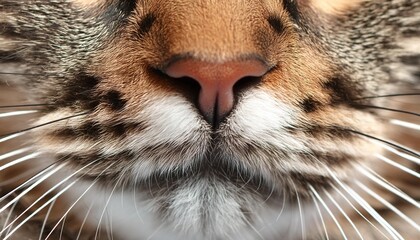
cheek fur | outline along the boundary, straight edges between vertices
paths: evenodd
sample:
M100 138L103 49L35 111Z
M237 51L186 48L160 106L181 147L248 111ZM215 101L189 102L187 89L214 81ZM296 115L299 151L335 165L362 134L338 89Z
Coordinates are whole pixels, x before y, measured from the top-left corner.
M418 141L417 126L418 99L414 97L418 83L420 2L408 0L389 1L275 0L218 1L170 0L121 1L113 0L26 1L0 0L0 115L0 238L19 238L21 232L14 227L35 210L41 211L23 226L30 230L35 223L41 239L55 226L59 235L75 236L80 231L82 238L161 239L325 239L383 239L415 239L418 234ZM196 80L171 78L165 71L167 66L180 59L218 64L228 61L241 61L249 58L265 63L269 70L263 77L239 79L234 88L235 106L223 121L213 124L201 114L196 101L202 89ZM21 183L46 167L45 183L36 178L20 188ZM19 99L9 87L12 83L18 85L25 94ZM14 215L37 201L26 214L10 221ZM27 116L4 117L31 108ZM34 128L10 135L13 130L26 129L25 125ZM68 190L63 196L56 194Z

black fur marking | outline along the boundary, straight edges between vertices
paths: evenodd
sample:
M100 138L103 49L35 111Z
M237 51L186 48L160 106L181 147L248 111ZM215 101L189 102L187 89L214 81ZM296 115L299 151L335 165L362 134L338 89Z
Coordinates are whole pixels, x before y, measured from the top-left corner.
M299 130L315 138L324 137L329 137L332 139L346 139L348 140L354 138L354 135L346 129L339 126L331 126L311 125L304 126L306 127L291 130L291 133L294 133Z
M307 155L302 158L306 160L311 164L316 164L321 162L329 165L330 166L338 166L346 164L352 161L355 157L351 155L341 152L325 152L313 151L309 154L305 154L303 155Z
M102 97L103 101L104 101L109 105L112 110L117 111L123 109L127 101L123 99L122 98L122 94L119 92L115 90L111 90Z
M111 134L112 134L112 137L125 137L127 134L127 132L131 132L136 133L140 132L145 129L145 125L142 123L120 123L122 122L114 124L108 125L106 125L102 128L104 128L104 132Z
M331 178L324 176L306 173L304 174L297 172L291 172L290 171L289 176L298 189L301 189L300 193L306 193L310 191L309 187L309 184L313 186L315 189L327 187L332 180ZM290 189L292 193L295 192L294 189Z
M56 130L50 133L51 136L66 140L74 140L80 138L93 140L97 140L104 137L109 136L113 138L124 138L127 134L127 132L133 132L138 133L145 129L145 125L141 123L109 123L105 124L97 122L89 121L78 127L68 127Z
M133 11L135 9L137 1L131 0L129 1L113 1L117 3L114 4L110 4L106 9L104 13L102 14L101 19L104 23L112 29L118 28Z
M409 28L403 31L402 32L403 36L406 37L418 37L420 34L420 30L419 30L415 28Z
M0 23L0 34L4 37L13 38L23 38L21 39L28 37L24 35L18 30L18 29L9 24L5 23Z
M150 13L144 16L144 17L139 24L138 30L138 34L141 38L142 37L149 32L154 23L156 19L156 16Z
M93 139L95 140L99 138L101 134L101 127L99 123L95 122L85 122L81 127L77 129L77 133L78 132L82 135L89 138L89 139Z
M411 55L407 56L404 56L400 57L402 63L403 63L407 65L420 66L420 55Z
M110 163L117 163L115 162L125 163L133 159L136 159L136 156L129 152L128 151L124 151L118 152L112 155L105 155L101 153L96 151L92 151L92 152L80 154L75 153L71 154L61 155L58 156L58 159L63 162L67 162L78 165L78 166L85 165L92 162L93 161L99 161L103 163L107 162ZM107 176L103 176L105 180L105 178Z
M1 51L0 49L0 63L18 62L21 62L22 60L16 53L15 51Z
M342 103L350 103L356 98L353 93L354 93L354 89L351 87L346 83L346 79L341 76L335 76L323 84L323 87L331 91L331 104L334 105Z
M54 107L80 107L87 110L94 110L99 104L98 98L95 93L96 88L100 81L101 80L97 77L85 74L79 74L73 80L68 80L63 88L62 94L58 99Z
M97 140L101 135L101 128L99 123L95 122L88 121L81 126L76 128L70 127L68 127L56 130L50 134L52 135L52 136L64 139L71 139L73 140L79 138L87 138L93 140Z
M314 112L320 108L321 103L315 100L310 97L307 97L301 104L301 106L306 113L309 113Z
M79 135L79 134L76 129L69 127L65 127L67 128L64 128L56 130L50 134L53 135L54 137L65 138L71 138L73 139L78 137Z
M282 34L283 33L285 29L284 25L279 17L272 15L268 17L268 21L271 26L278 34Z
M295 22L299 22L301 17L300 18L300 14L296 1L294 0L284 0L283 3L284 8L290 15Z
M125 136L128 129L128 126L126 124L122 123L118 123L118 124L107 127L106 131L111 133L116 136Z

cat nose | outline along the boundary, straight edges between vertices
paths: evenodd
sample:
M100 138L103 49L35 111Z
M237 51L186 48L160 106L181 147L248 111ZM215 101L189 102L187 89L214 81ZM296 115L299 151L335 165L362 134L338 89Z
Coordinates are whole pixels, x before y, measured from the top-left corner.
M234 89L234 85L240 81L252 77L260 77L267 73L270 68L261 60L256 58L236 61L228 61L220 63L213 63L191 58L181 59L171 62L163 71L175 81L178 79L186 77L192 79L198 83L201 87L198 98L198 106L201 112L207 121L214 126L218 124L227 115L231 112L234 106L235 96Z

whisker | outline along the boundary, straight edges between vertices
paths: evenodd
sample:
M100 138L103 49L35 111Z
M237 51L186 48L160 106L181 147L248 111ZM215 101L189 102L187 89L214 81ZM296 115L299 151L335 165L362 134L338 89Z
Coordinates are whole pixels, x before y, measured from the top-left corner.
M335 190L335 191L339 193L343 198L352 208L354 210L366 221L375 229L380 233L387 239L390 239L378 228L368 219L353 205L350 201L336 186L332 185L331 185Z
M395 148L402 150L418 158L420 158L420 154L414 150L411 149L407 147L399 145L389 140L385 140L371 135L354 130L350 129L343 129L358 135L360 135L370 139L373 140L384 143Z
M352 100L354 101L367 99L382 98L392 97L407 96L420 96L420 93L403 93L399 94L388 94L384 95L368 96L364 97L355 99Z
M78 234L76 240L80 240L79 239L81 236L82 231L84 226L91 211L93 207L93 201L89 208L82 222L80 227L79 228Z
M55 203L55 201L53 201L50 205L48 209L42 225L40 233L39 238L38 240L42 240L42 238L47 222L48 218Z
M114 166L114 164L111 164L100 173L93 181L88 187L73 203L63 215L51 230L45 239L46 240L52 235L53 231L57 228L61 221L63 221L68 214L73 208L87 193L98 181L100 176L112 166ZM93 162L91 163L95 163L99 161L100 160L97 160ZM79 179L81 178L80 176ZM90 163L89 165L91 165Z
M137 194L136 192L137 186L136 188L137 182L133 185L135 185L133 189L133 195L134 205L136 212L136 214L140 220L140 221L144 222L144 221L139 212L139 210L137 204L136 198ZM137 171L136 176L135 180L136 179L139 179L139 171Z
M418 124L413 123L399 120L395 119L393 119L389 122L392 124L407 128L408 128L420 131L420 125Z
M65 223L67 218L67 215L65 215L64 219L63 219L61 228L59 238L59 240L62 240L63 232L65 227ZM45 239L47 240L47 238Z
M2 230L5 229L8 224L8 223L11 218L15 208L16 208L17 203L15 203L11 208L8 214L7 213L7 217L5 221L4 222L4 226L3 224ZM8 231L4 234L7 234L11 229L11 227L8 227L7 230ZM1 237L2 237L1 233L0 236Z
M43 175L47 172L50 171L53 167L57 167L55 166L57 165L53 164L49 166L26 181L17 187L15 188L11 191L1 197L0 198L0 203L13 194L20 189L24 187L30 183L31 182L32 182L39 177Z
M18 105L5 105L1 106L0 104L0 109L15 108L20 108L35 107L52 106L54 106L54 104L20 104Z
M335 223L339 229L344 239L347 240L346 234L344 232L341 226L329 208L322 198L320 196L316 190L311 186L313 185L309 185L309 187L312 192L318 200L323 206L328 213L332 218Z
M46 174L34 183L29 187L23 191L12 200L7 203L4 207L0 209L0 213L2 212L15 202L16 202L23 196L33 189L48 178L61 169L64 165L59 165L54 169L50 171L50 172Z
M321 211L316 199L313 193L311 193L312 198L314 202L319 215L321 220L325 235L326 239L329 240L329 237L326 227Z
M83 177L81 175L67 186L65 187L54 196L47 201L45 203L26 218L7 235L6 236L3 240L7 240L10 237L22 226L43 209L57 199L69 189ZM36 200L20 214L20 215L16 217L10 225L17 221L20 218L35 205L42 199L64 183L84 169L97 162L98 161L93 161L82 168L76 171L52 187L40 197ZM64 167L65 163L61 164L56 168L60 167ZM3 231L1 231L0 234L1 235Z
M23 157L16 159L8 163L1 166L0 167L0 172L8 168L18 164L32 159L35 158L41 154L42 153L37 152L36 153L32 153Z
M29 210L45 197L74 176L87 167L91 165L97 161L95 161L88 164L82 168L76 171L52 187L36 200L28 207L18 216L15 219L12 223L13 223L23 216ZM11 201L17 201L25 194L31 190L38 185L47 178L66 165L63 163L56 168L54 172L50 173L39 180L35 183L29 188L24 191ZM74 181L69 185L72 185L82 178L80 177ZM6 205L5 207L0 210L1 213L7 206L8 205ZM31 218L26 218L24 222L29 220ZM58 198L61 194L59 196L58 194L54 196ZM43 205L44 206L43 208L48 205ZM43 209L38 209L39 211ZM2 233L1 231L0 234Z
M398 188L392 185L384 179L380 179L378 174L371 169L370 169L365 166L359 166L361 165L357 166L358 170L364 175L379 185L398 196L417 207L418 208L420 208L420 204L415 200L411 197Z
M279 221L280 217L282 214L284 210L286 202L285 199L286 201L286 196L283 192L282 196L283 194L283 200L282 207L278 216L277 217L276 221Z
M31 147L26 147L28 148L23 148L16 150L0 155L0 161L1 161L8 158L21 154L28 151L32 149Z
M54 76L51 74L42 74L26 73L22 73L6 72L0 72L0 75L12 75L27 76L44 76L48 75L49 76Z
M79 179L77 179L71 183L59 192L49 200L41 206L31 214L18 225L7 235L5 237L3 240L7 240L8 239L21 227L25 224L33 217L37 214L43 209L57 199L76 183ZM0 232L1 235L3 233L1 232ZM16 217L15 222L17 219Z
M2 143L13 139L21 136L25 134L25 132L20 133L12 134L2 137L0 137L0 143Z
M327 172L328 170L331 176L344 190L370 214L374 219L380 223L380 225L384 227L384 229L394 238L392 239L397 239L404 240L404 239L383 217L368 203L358 194L352 189L348 186L340 181L336 175L326 166L325 165Z
M303 215L302 208L300 200L300 197L298 192L294 183L291 185L293 185L296 195L298 206L300 218L301 226L302 235L302 239L306 239L305 228L304 220Z
M265 240L265 239L258 229L256 229L254 225L246 218L244 219L248 226L251 227L252 230L257 234L259 239L261 240Z
M385 162L395 167L400 169L405 172L411 175L412 175L417 178L420 178L420 174L398 163L387 158L382 155L378 154L375 154L376 157Z
M0 118L4 118L16 116L26 115L36 113L39 111L35 110L25 110L23 111L16 111L10 112L0 113Z
M415 157L405 153L399 151L387 145L380 142L374 142L389 151L405 159L415 163L418 164L420 164L420 159L419 157Z
M95 235L95 239L97 239L99 232L101 223L104 216L107 208L114 192L116 190L117 184L115 184L105 204L104 208L102 212L98 223L98 227L96 229Z
M401 113L415 116L420 117L420 113L413 112L402 110L389 108L378 106L373 105L369 105L357 104L357 106L367 108L379 109L380 110L388 111Z
M352 220L350 218L340 206L326 189L322 189L324 190L324 192L331 201L343 215L352 226L362 240L364 239L359 231Z
M379 201L391 210L402 218L408 223L413 226L416 230L420 231L420 226L413 221L413 220L403 213L398 209L390 203L373 191L368 188L363 184L359 181L356 180L355 183L366 192L373 197Z
M89 114L86 112L84 112L82 113L66 117L48 122L35 126L21 130L1 136L0 137L0 143L4 141L6 141L2 139L5 138L18 134L23 133L36 129L49 125L55 123L73 118L74 118Z
M155 230L151 233L147 239L148 240L152 240L155 235L159 232L164 225L166 223L162 222L156 229L155 227Z

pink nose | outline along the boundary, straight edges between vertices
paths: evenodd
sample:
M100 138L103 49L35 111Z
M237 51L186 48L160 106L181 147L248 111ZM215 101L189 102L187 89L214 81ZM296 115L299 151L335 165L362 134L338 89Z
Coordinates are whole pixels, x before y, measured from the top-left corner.
M233 86L240 80L247 77L259 77L264 75L269 69L267 65L260 60L256 59L237 61L230 61L222 63L213 63L192 59L182 59L171 63L165 70L165 73L172 78L177 78L188 77L198 82L201 88L199 95L198 105L200 110L207 120L212 123L218 122L233 109L235 97L233 90Z

